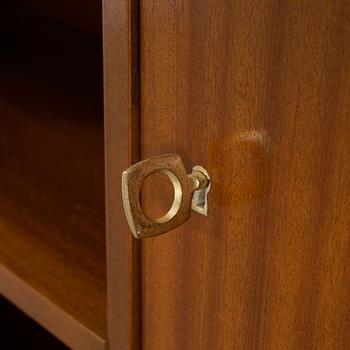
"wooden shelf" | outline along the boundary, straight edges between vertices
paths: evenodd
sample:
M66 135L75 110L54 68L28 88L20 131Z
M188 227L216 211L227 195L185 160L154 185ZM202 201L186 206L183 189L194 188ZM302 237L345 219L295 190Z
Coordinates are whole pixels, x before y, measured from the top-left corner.
M46 331L17 308L3 298L0 297L0 313L2 317L0 318L1 338L1 347L4 349L39 349L62 350L68 350L68 348L56 338ZM17 335L21 334L21 336Z
M104 349L106 340L106 276L104 188L104 162L103 135L101 43L91 43L89 39L64 32L57 37L66 36L70 40L56 40L56 46L49 40L35 50L14 42L1 61L0 104L1 122L0 139L0 292L68 345L77 349ZM36 41L34 36L33 41L25 40L26 45L35 45Z

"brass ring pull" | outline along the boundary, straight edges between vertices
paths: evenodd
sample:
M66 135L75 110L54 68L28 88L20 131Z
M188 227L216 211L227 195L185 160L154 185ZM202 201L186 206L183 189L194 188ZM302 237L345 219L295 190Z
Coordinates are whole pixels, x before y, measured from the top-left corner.
M191 208L202 215L207 215L207 195L210 189L210 179L208 174L205 169L199 166L194 167L191 174L187 174L186 170L179 155L175 154L168 154L151 158L137 163L123 172L122 177L122 189L124 210L132 233L136 238L141 238L155 236L169 231L177 227L189 219L191 212ZM155 172L159 172L163 173L169 177L174 188L174 199L170 210L163 216L157 219L151 219L143 213L140 201L140 194L143 182L145 178Z

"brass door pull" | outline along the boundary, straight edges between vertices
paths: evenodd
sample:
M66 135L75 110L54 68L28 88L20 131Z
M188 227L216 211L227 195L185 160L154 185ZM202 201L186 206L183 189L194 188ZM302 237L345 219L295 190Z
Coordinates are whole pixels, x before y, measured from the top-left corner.
M132 233L136 238L142 238L154 236L167 232L177 227L189 219L191 213L191 209L203 215L207 215L207 195L210 189L210 179L206 170L200 166L196 166L192 169L192 173L188 175L179 154L167 154L148 159L135 164L123 172L122 177L122 190L124 210ZM145 178L155 172L159 172L167 175L170 179L174 188L174 199L170 210L163 216L157 219L152 219L144 214L140 201L140 194L143 182Z

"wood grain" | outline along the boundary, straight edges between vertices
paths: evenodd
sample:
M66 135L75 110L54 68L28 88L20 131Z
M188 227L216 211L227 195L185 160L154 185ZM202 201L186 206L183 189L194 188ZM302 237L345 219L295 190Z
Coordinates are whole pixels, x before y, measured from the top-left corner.
M0 102L2 113L2 125L0 140L1 149L0 156L1 169L0 174L0 262L27 283L101 337L106 339L106 280L103 196L103 166L102 129L91 128L57 119L46 120L38 120L38 114L16 113L16 108L11 108ZM95 171L89 166L90 162L96 165ZM86 140L77 137L81 132Z
M138 66L137 62L138 50L137 36L138 32L137 22L138 12L137 1L129 0L104 0L103 5L104 49L104 85L105 119L106 185L107 252L108 306L107 316L108 320L108 341L110 350L119 350L140 349L140 269L140 242L133 239L126 220L122 204L121 181L122 171L138 160L139 145L138 120Z
M106 275L104 185L103 125L102 104L102 48L100 44L60 28L58 32L47 23L34 23L19 37L17 30L6 32L7 39L4 43L4 53L1 57L0 108L1 123L0 136L0 292L74 349L104 349L106 341ZM40 46L36 40L40 31Z
M350 346L350 273L348 267L349 258L350 160L350 6L348 1L240 1L176 1L141 1L141 146L143 159L159 154L177 152L183 157L188 168L196 164L204 165L212 179L212 189L209 196L209 217L193 215L188 223L170 233L144 241L142 247L142 340L144 349L346 349ZM145 193L145 205L158 205L153 191Z

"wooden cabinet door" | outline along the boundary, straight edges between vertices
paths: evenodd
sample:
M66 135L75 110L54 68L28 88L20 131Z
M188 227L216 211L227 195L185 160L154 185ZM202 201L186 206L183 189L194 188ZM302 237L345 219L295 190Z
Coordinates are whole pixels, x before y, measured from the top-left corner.
M324 0L240 0L140 1L141 120L141 159L174 151L181 155L188 171L196 164L204 166L212 177L212 188L209 197L209 215L205 217L194 213L189 221L174 231L142 241L142 348L146 350L203 349L350 349L350 341L350 87L350 1ZM159 198L166 189L145 188L144 206L157 211L163 203Z

